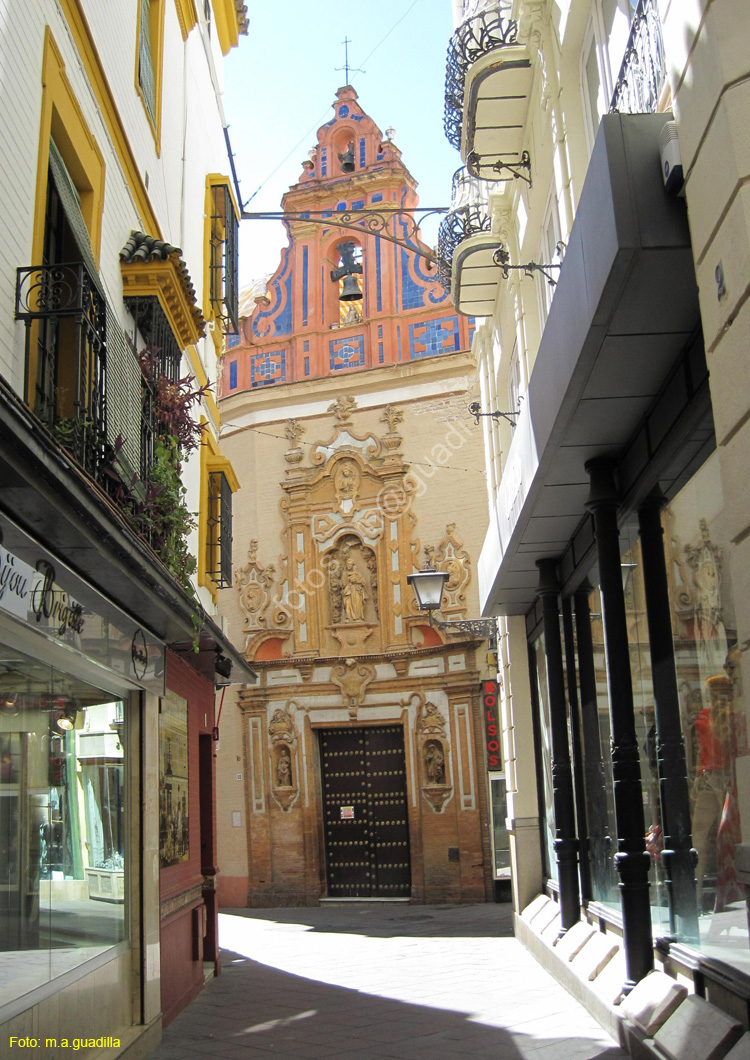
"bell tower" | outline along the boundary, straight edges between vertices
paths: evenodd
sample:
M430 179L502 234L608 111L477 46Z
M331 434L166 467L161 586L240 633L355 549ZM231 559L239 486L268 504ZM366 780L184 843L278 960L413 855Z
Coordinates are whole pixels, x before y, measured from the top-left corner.
M293 382L469 349L474 320L457 314L437 278L436 267L417 251L426 249L408 212L418 208L417 186L389 132L387 138L360 106L355 89L348 85L337 90L332 118L318 130L316 144L303 164L299 180L281 199L289 241L265 293L257 296L254 310L243 319L238 340L227 352L221 390L223 396L274 384ZM402 246L385 238L386 222Z

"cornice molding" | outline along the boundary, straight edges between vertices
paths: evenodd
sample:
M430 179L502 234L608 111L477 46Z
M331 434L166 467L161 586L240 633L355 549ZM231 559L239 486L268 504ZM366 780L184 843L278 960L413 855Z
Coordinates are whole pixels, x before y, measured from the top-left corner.
M190 299L185 289L180 269L173 260L144 262L121 262L121 269L124 297L157 297L181 350L195 343L203 336L204 322L200 310Z
M175 5L183 41L186 41L190 32L198 22L198 15L195 0L175 0Z

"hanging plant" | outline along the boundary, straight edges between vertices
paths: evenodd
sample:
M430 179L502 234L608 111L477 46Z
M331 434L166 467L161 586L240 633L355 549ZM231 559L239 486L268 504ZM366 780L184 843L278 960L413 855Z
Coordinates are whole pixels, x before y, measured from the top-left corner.
M153 457L146 481L139 492L137 475L127 487L112 468L108 474L113 486L114 499L127 510L136 529L148 542L184 589L195 596L191 578L197 568L196 558L188 551L187 539L197 523L195 517L189 510L186 501L186 490L182 482L183 461L187 455L199 448L204 425L196 421L195 411L201 400L210 390L211 383L196 388L194 376L188 376L172 381L162 374L161 361L157 350L147 347L137 354L146 386L150 387L154 432ZM123 439L119 436L115 444L115 457L122 447Z

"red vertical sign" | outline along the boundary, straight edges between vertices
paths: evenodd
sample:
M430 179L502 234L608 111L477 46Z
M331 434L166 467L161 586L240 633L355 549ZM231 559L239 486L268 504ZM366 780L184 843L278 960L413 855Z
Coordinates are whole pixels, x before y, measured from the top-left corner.
M502 769L502 757L501 753L499 719L497 702L498 686L496 681L487 680L483 682L483 705L484 721L488 766L490 770Z

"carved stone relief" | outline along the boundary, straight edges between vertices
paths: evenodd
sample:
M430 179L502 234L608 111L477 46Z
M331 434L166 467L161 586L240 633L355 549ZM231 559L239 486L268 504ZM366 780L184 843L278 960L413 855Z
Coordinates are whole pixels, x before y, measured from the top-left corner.
M377 559L374 551L352 533L340 537L337 545L326 553L325 564L328 576L331 621L333 625L362 622L377 620L379 611L378 597Z
M435 569L448 573L449 577L444 586L441 611L447 616L465 615L467 606L465 591L471 577L470 569L471 561L470 556L463 546L463 541L457 533L455 523L449 523L446 528L446 535L437 547L425 544L424 553L429 565Z
M243 616L243 631L253 633L272 628L283 630L290 625L290 617L288 611L279 600L279 585L277 585L276 569L273 564L262 565L257 558L258 542L254 539L249 542L248 561L245 567L235 572L235 585L238 595L238 603Z
M422 793L434 812L440 813L453 790L449 776L449 752L445 718L434 703L425 700L421 693L416 693L419 702L416 723L416 734L421 775Z
M331 681L339 687L343 700L352 719L357 719L357 710L363 703L367 687L376 675L375 669L372 665L360 662L357 658L349 658L343 663L336 664L331 673Z
M290 711L291 703L285 708L277 708L272 715L268 728L270 743L270 761L271 793L273 798L284 812L288 812L299 794L297 758L297 736Z

